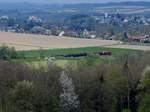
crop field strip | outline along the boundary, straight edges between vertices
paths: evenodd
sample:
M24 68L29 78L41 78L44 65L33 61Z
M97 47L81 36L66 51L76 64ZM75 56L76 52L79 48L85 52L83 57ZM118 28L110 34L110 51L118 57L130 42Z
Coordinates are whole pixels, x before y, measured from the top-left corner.
M6 32L0 32L0 45L2 45L4 44L11 47L15 47L17 51L35 50L43 49L53 49L70 48L76 48L93 47L102 47L119 48L129 49L138 50L143 50L148 51L150 50L150 46L146 46L132 45L123 45L120 41L110 40L93 39L89 39L73 38L66 37L48 36L39 35L25 34L14 33Z
M96 39L85 39L73 38L65 37L47 36L39 35L25 34L21 34L6 32L0 32L0 43L1 45L4 44L8 46L15 47L17 51L18 50L32 50L45 49L62 48L70 48L87 47L102 46L107 45L111 45L118 44L121 42L119 41L106 40Z

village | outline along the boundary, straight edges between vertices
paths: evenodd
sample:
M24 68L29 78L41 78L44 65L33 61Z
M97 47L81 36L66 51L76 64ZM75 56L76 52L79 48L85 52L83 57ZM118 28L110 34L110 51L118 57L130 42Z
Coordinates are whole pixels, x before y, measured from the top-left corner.
M150 27L150 18L149 16L137 15L126 15L118 13L114 14L103 13L99 15L75 15L68 18L65 18L65 20L60 19L61 23L59 22L54 22L56 23L49 22L49 19L44 19L41 17L30 15L26 17L21 20L22 22L17 22L20 21L18 18L14 17L10 17L7 15L0 16L0 30L3 31L7 32L26 33L33 34L48 35L52 35L61 37L64 36L93 39L96 38L102 38L108 40L120 40L124 41L124 38L129 41L134 41L144 43L149 43L150 41L149 31ZM128 34L124 34L125 31ZM75 22L70 22L73 21Z

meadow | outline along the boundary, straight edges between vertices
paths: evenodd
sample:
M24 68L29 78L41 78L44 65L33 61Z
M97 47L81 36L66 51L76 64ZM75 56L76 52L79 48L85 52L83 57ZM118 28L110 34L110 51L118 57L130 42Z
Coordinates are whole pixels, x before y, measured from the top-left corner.
M21 57L22 56L24 56L24 58L31 58L46 57L57 56L70 54L85 53L92 54L97 52L108 51L112 52L113 55L117 55L121 54L137 52L142 51L140 50L125 49L117 48L113 48L97 47L85 47L81 48L73 48L59 49L55 49L41 50L43 49L39 50L35 50L23 51L18 51L18 55Z
M40 50L21 51L17 51L18 57L17 59L14 59L11 61L19 63L24 63L28 65L33 66L37 68L40 66L47 66L48 62L48 58L55 57L55 60L54 58L53 62L60 67L64 68L68 63L73 63L75 64L79 62L86 63L94 64L98 64L103 62L107 62L108 63L113 62L113 61L115 58L120 56L124 54L135 54L143 52L144 51L139 50L125 49L118 48L114 48L96 47L86 47L82 48L76 48L58 49ZM64 55L75 54L79 54L81 53L85 53L89 54L85 57L64 57ZM101 52L104 51L110 52L113 54L110 56L100 56L96 55L97 52Z

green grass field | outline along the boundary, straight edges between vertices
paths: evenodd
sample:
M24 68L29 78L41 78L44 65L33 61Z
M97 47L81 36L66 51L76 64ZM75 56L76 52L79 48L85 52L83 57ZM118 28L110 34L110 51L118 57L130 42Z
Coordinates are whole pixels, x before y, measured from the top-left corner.
M139 50L124 49L116 48L110 48L94 47L86 47L84 48L76 48L60 49L54 49L44 50L40 50L24 51L18 51L18 56L21 57L23 56L25 58L32 58L47 57L53 57L53 56L55 57L61 55L72 54L83 53L87 53L92 54L96 52L107 51L111 51L113 55L116 55L128 53L132 53L139 52Z
M55 57L56 59L54 61L55 64L61 67L64 67L66 64L71 63L79 63L77 62L87 63L91 65L93 64L97 64L103 62L112 62L115 56L118 56L122 54L134 54L143 51L127 49L111 48L93 47L87 47L85 48L76 48L62 49L58 49L42 50L24 51L19 51L17 52L20 58L13 60L13 62L22 63L24 63L30 66L38 67L41 66L47 66L47 60L45 60L45 57ZM68 58L60 57L59 55L75 54L79 54L77 53L88 53L88 57L80 58ZM112 52L112 56L104 57L97 56L93 53L97 52L101 52L102 51L110 51Z

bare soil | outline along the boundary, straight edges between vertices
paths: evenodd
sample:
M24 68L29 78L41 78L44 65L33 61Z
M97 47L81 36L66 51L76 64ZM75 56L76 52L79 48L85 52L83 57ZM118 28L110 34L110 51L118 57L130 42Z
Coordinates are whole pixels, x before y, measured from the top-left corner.
M26 50L43 49L61 48L73 48L84 47L101 46L112 45L117 44L120 42L118 41L107 40L95 39L86 39L72 38L66 37L48 36L39 35L25 34L14 33L6 32L0 32L0 45L4 44L8 46L15 47L17 51L18 50Z

